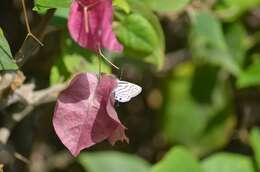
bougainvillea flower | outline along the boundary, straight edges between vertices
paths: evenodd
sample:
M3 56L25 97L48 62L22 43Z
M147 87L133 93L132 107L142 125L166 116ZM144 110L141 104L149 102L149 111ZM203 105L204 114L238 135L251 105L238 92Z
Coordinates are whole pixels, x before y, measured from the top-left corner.
M89 49L93 51L98 52L98 48L105 48L111 51L118 52L122 51L123 49L122 45L118 42L112 30L113 9L112 4L112 0L74 0L71 5L70 13L68 21L68 27L71 37L81 46Z
M106 139L112 144L119 140L128 142L128 139L125 135L125 127L121 123L114 108L114 98L113 91L117 85L117 79L112 75L101 75L99 80L95 74L87 73L83 73L78 75L71 81L69 85L59 96L56 105L53 120L53 125L56 133L62 142L74 156L78 155L82 149L87 148Z

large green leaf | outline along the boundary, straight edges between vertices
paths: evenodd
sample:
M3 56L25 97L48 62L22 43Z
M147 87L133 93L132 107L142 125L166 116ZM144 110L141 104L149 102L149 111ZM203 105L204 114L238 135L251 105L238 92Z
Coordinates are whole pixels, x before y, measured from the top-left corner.
M117 13L118 22L116 26L115 31L120 41L124 46L124 54L129 57L142 60L149 63L154 64L159 70L163 66L164 60L164 39L163 32L157 17L145 5L138 1L134 0L127 0L131 8L131 13L129 14Z
M204 63L213 64L221 67L233 74L238 75L240 71L239 67L236 62L234 57L232 57L230 51L229 53L228 47L226 43L220 21L208 12L202 12L196 12L194 13L190 36L190 46L194 60L195 62L200 63Z
M250 144L253 149L256 162L257 163L258 171L260 170L260 128L253 128L251 132L250 133Z
M128 51L132 52L129 49L133 49L138 52L140 52L144 54L149 54L153 52L155 47L157 46L159 40L153 27L142 15L138 14L130 14L120 23L120 27L118 27L117 31L119 39L123 42L125 47L128 48L127 51Z
M9 45L7 41L1 28L0 29L0 68L1 72L3 70L14 70L18 69L18 67L14 61L11 53Z
M148 5L154 10L158 11L159 12L179 12L183 10L188 4L191 0L141 0L143 1Z
M153 166L151 172L203 172L203 170L200 166L196 158L194 158L192 154L186 149L183 147L174 147L168 152L167 153L163 159Z
M216 1L218 2L215 8L216 12L223 18L228 21L233 21L237 19L239 17L245 12L251 9L260 4L260 1L258 0L222 0L220 1Z
M143 3L138 0L128 0L128 2L130 6L132 12L135 13L141 14L143 16L152 24L159 37L161 46L164 48L165 44L164 42L165 40L164 35L160 22L158 18L147 6L147 4Z
M82 153L79 157L78 159L80 164L89 172L148 172L150 168L150 164L144 160L134 155L112 151L102 151L104 152L88 153Z
M211 156L202 161L202 165L205 171L208 172L254 172L253 164L250 158L249 157L237 154L227 153L219 153Z
M243 88L252 86L256 86L260 85L260 54L256 54L252 56L253 60L253 63L244 70L239 76L237 81L237 85L239 88Z
M162 121L164 132L170 142L183 144L191 148L196 153L201 155L221 147L225 145L229 141L235 122L234 118L231 112L232 106L228 103L230 102L228 87L225 82L225 80L216 68L204 65L196 67L189 63L178 66L174 71L174 75L167 79L164 90L163 119Z

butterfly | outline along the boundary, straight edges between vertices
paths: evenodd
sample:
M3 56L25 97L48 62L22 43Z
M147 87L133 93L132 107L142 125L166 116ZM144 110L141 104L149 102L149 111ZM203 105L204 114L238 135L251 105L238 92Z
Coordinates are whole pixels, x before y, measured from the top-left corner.
M117 100L119 102L124 103L129 101L134 97L135 97L139 94L141 93L142 89L143 88L135 84L125 81L117 80L117 86L114 91L115 96L115 100Z

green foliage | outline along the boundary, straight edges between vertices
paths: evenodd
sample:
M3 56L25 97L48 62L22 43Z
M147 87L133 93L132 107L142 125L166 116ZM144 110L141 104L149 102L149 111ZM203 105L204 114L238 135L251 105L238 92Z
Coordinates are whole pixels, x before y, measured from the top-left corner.
M239 77L237 81L237 85L239 88L243 88L252 86L256 86L260 85L260 54L255 54L257 55L254 55L252 59L253 59L253 63L244 70Z
M42 13L49 9L54 8L58 8L56 9L63 8L69 8L69 7L73 0L54 0L56 1L50 0L35 0L35 5L34 10L38 12ZM130 8L126 0L113 0L113 5L114 5L124 10L128 13L130 10Z
M242 155L231 153L217 153L205 159L200 162L193 156L189 150L183 147L178 146L173 148L165 155L165 156L162 160L153 166L151 172L170 172L174 171L179 172L191 172L189 171L196 172L255 172L252 160L249 157Z
M245 27L240 23L238 22L236 23L232 23L228 25L226 30L225 37L227 44L233 59L241 68L242 66L244 61L248 50L250 48L248 35L247 35Z
M175 142L187 145L199 154L203 154L223 146L228 141L235 122L229 108L229 99L228 88L225 84L218 69L210 66L199 66L195 67L193 64L189 63L178 67L174 72L173 76L165 83L166 87L164 90L165 94L164 111L163 109L164 117L163 124L165 133L167 137L171 142Z
M58 60L56 64L52 67L51 71L50 80L51 85L64 82L65 81L71 78L71 76L77 73L84 72L90 72L97 73L99 70L99 59L101 62L101 71L106 73L110 73L111 72L111 68L100 59L97 58L102 58L90 52L79 47L69 36L65 34L64 42L62 46L62 50L61 55Z
M130 7L127 1L128 0L113 0L113 5L119 8L120 9L124 10L124 12L129 13L130 11Z
M164 63L164 53L165 49L164 36L162 29L157 16L155 16L151 10L143 3L136 0L114 0L113 3L117 8L115 16L117 19L115 30L116 35L120 41L124 46L124 55L129 58L140 59L144 62L152 64L158 69L161 69ZM56 12L55 16L53 20L53 24L59 27L66 27L66 19L68 15L68 9L64 7L68 7L70 0L53 2L51 1L37 0L35 7L36 11L41 13L45 11L50 8L58 8Z
M258 5L260 5L260 1L258 0L220 0L222 1L218 1L218 3L216 6L216 12L223 18L228 21L233 21L237 19L239 17L245 12L250 9Z
M155 65L159 69L161 69L164 62L164 39L161 27L159 22L155 15L142 3L136 0L129 0L129 4L131 8L132 13L128 14L121 13L117 13L117 17L119 21L115 30L120 41L124 46L124 53L127 57L138 58Z
M231 56L226 42L224 36L220 21L214 16L207 12L199 12L199 11L193 14L193 20L191 28L190 39L189 37L192 55L195 61L199 63L208 63L213 64L219 66L233 74L238 75L240 70L238 66L235 61L235 58Z
M153 166L151 172L203 172L203 170L200 166L197 160L193 156L186 148L182 147L175 147L170 150L161 161Z
M55 26L63 29L65 33L66 32L68 34L66 29L67 27L67 19L69 15L69 9L67 8L61 8L57 9L54 16L51 21L51 24Z
M246 156L237 154L227 153L217 153L202 161L202 165L205 171L208 172L254 172L254 169L253 164L250 158Z
M36 0L35 3L35 5L34 10L38 12L42 13L48 10L48 9L55 8L68 8L70 5L72 1L72 0Z
M162 159L153 166L136 156L123 153L107 151L95 153L84 153L77 159L87 172L199 172L255 172L252 161L249 156L239 154L221 153L217 152L229 143L234 133L238 119L237 110L234 105L237 98L234 92L241 88L260 87L260 62L258 33L249 29L246 23L248 19L242 16L248 13L251 9L260 4L260 0L222 0L210 5L210 1L202 1L192 4L193 0L112 0L115 8L113 28L119 40L124 47L124 53L111 55L120 59L124 65L131 61L141 72L143 64L150 64L156 67L157 71L151 71L141 75L146 77L158 77L156 72L161 69L166 70L166 75L159 73L161 90L163 94L163 103L158 115L158 127L166 139L167 145L173 146ZM68 81L75 73L84 72L99 72L99 57L93 53L79 47L69 36L66 26L71 0L36 0L35 9L39 12L43 12L50 8L58 8L52 20L52 25L63 30L63 40L60 45L61 49L58 60L52 67L50 77L50 85ZM175 48L165 50L165 34L172 44L179 46L174 37L176 33L166 33L171 29L175 31L172 27L183 27L182 23L187 24L188 29L184 28L178 29L188 31L184 38L189 38L181 43L180 48L191 54L192 58L178 64L178 57L165 59L165 51L174 52L180 50ZM250 144L253 150L258 169L260 171L260 131L257 127L250 132ZM7 43L1 33L1 47L7 47L6 53L2 55L5 51L0 52L0 59L7 64L5 68L15 69L18 67L10 60L11 54ZM102 59L101 71L107 73L114 72ZM169 61L169 66L172 59L177 64L171 69L164 69L164 63ZM203 155L203 161L196 160ZM171 20L173 26L166 24ZM147 92L144 87L145 97ZM174 146L176 144L183 146Z
M5 70L14 70L18 69L18 67L14 61L11 53L9 45L7 41L1 28L0 29L0 71Z
M167 12L176 13L181 11L188 5L191 0L141 0L144 2L154 10L158 11L159 12Z
M83 153L79 156L78 160L81 165L89 172L148 172L150 168L150 164L144 160L134 155L112 151L102 151L104 152L88 153Z
M253 149L255 158L257 164L258 172L260 169L260 128L256 127L258 128L253 128L251 132L250 133L250 144Z

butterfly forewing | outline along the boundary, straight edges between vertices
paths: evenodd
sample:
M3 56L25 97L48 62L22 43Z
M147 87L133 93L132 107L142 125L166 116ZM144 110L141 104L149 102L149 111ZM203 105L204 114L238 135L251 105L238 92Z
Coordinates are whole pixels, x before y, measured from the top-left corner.
M117 87L114 91L115 95L115 99L118 101L123 103L126 102L130 101L131 99L132 98L136 96L141 93L142 89L141 87L137 85L126 81L122 81L118 80Z

